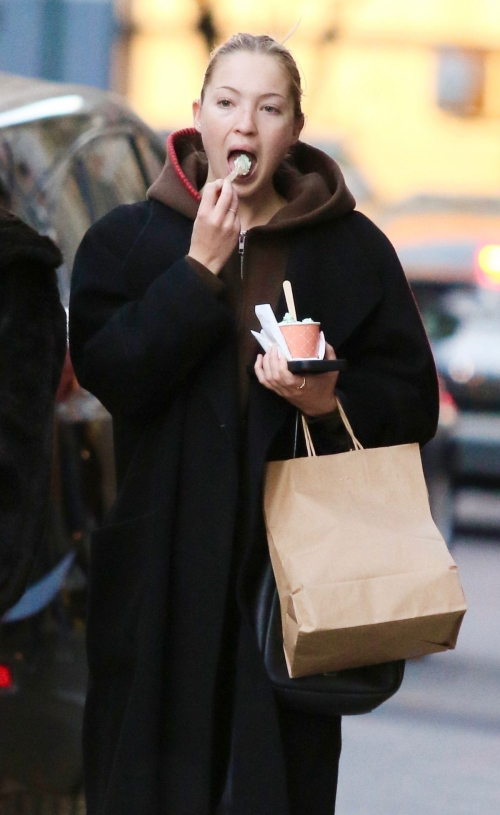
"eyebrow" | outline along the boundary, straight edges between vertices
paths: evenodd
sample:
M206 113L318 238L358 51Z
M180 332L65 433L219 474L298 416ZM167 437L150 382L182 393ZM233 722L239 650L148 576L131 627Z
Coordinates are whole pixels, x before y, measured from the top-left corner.
M276 92L272 92L263 94L258 98L261 99L276 96L286 100L287 99L283 95ZM238 90L229 86L221 86L215 89L218 90L223 90L223 89L231 91L239 95L241 95Z

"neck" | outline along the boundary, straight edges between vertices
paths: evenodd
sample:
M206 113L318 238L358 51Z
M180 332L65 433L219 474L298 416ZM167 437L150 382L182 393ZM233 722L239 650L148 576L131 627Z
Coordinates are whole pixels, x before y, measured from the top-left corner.
M278 194L272 185L264 190L259 190L255 195L248 199L244 198L239 198L238 211L242 230L247 230L256 226L267 224L276 213L286 204L286 200Z

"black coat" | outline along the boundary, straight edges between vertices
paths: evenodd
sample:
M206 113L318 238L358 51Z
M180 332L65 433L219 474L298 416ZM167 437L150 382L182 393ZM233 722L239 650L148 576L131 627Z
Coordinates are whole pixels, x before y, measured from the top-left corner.
M66 315L59 298L55 268L61 264L61 253L48 238L42 237L20 220L4 210L0 210L0 613L12 606L24 590L30 569L43 536L49 495L54 399L66 350Z
M252 379L242 447L237 407L236 332L234 315L186 262L193 222L159 202L152 201L118 208L89 230L76 257L70 315L70 346L77 377L113 413L119 493L107 525L95 533L92 548L88 635L90 682L85 721L84 750L89 815L210 815L225 775L224 757L231 748L233 815L288 815L275 701L253 635L251 617L252 584L268 554L262 528L261 487L264 464L270 453L291 457L294 408ZM355 432L365 446L429 440L435 432L438 408L435 368L421 321L394 250L380 231L360 213L353 212L334 221L288 232L291 243L287 272L303 314L321 321L327 339L350 366L338 379L338 390ZM274 305L279 317L285 312L284 298Z

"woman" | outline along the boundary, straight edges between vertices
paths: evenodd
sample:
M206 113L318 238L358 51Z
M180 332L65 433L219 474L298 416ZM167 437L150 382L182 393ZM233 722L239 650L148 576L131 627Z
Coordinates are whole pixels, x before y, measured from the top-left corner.
M55 269L63 262L59 251L49 238L43 237L8 211L0 207L0 546L0 613L12 606L23 592L44 532L49 494L52 447L54 399L66 351L66 315L60 302ZM6 192L1 198L8 204Z
M289 51L270 38L236 35L214 54L207 70L200 99L193 104L195 127L169 136L167 163L144 203L117 208L88 231L75 262L70 328L73 362L81 384L100 398L114 417L118 497L106 527L94 533L88 626L89 687L84 738L88 814L99 815L321 815L334 812L341 721L295 712L277 704L257 646L252 619L252 599L268 554L262 519L262 474L268 458L292 458L295 409L304 411L323 453L346 448L335 407L339 392L356 434L365 446L429 440L435 431L438 404L435 371L424 330L395 253L384 235L358 211L336 164L323 153L298 141L303 124L299 73ZM300 316L320 320L329 343L328 355L348 358L348 372L303 378L291 374L275 348L263 357L252 337L255 303L271 303L279 319L286 309L281 290L285 275L292 283ZM231 182L227 177L242 151L252 160L250 173Z

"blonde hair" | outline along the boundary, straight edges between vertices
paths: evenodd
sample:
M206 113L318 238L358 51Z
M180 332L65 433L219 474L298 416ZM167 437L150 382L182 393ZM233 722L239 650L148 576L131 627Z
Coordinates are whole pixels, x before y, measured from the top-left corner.
M300 74L296 62L288 49L281 43L267 35L253 35L246 33L238 33L219 46L211 53L209 62L205 74L201 92L201 102L203 103L206 88L210 80L215 67L221 57L241 51L269 55L277 58L288 75L290 80L290 89L294 105L294 115L296 119L304 118L301 106L302 90Z

